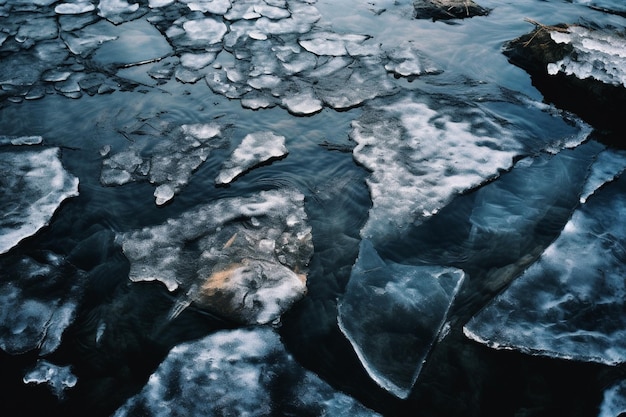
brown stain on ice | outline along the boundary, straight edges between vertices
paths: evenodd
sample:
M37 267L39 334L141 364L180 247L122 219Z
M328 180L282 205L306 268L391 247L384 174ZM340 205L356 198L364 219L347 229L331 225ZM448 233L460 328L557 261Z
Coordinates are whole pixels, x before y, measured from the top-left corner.
M227 287L234 273L239 269L246 265L243 263L235 263L228 266L221 270L213 272L205 281L201 287L200 290L201 293L207 295L212 295L216 293L225 287Z

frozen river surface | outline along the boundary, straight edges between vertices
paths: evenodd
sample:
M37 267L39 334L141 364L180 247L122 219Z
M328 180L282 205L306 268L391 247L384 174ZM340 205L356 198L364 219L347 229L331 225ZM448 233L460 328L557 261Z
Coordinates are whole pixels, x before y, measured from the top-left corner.
M444 21L416 18L413 1L241 0L0 0L0 317L1 415L40 416L544 416L617 416L626 411L626 302L626 178L626 156L618 133L602 131L544 100L527 73L508 62L502 45L534 29L527 19L547 25L574 23L603 31L587 40L585 31L552 36L585 51L545 69L623 83L625 9L621 1L550 0L480 1L487 15Z

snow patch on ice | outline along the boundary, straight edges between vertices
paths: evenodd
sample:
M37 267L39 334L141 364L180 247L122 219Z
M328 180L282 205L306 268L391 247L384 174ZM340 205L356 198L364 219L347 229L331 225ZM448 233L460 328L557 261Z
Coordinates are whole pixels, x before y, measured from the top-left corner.
M502 129L485 114L476 109L457 109L453 119L451 109L435 110L409 97L369 106L359 120L353 121L351 137L357 144L353 151L354 159L372 172L367 181L373 203L368 220L361 232L362 236L375 242L389 235L395 235L411 224L416 224L433 215L460 193L480 185L512 166L514 157L521 153L522 147L511 135ZM480 122L484 126L475 126Z

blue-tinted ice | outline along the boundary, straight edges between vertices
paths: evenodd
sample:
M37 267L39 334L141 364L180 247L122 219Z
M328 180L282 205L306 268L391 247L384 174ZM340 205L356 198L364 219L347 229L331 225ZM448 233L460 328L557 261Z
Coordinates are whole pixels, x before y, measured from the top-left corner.
M346 291L338 306L339 327L352 344L363 365L374 381L397 397L405 398L409 395L422 367L446 320L448 310L461 286L465 277L464 272L456 268L426 265L404 265L382 260L369 240L363 240L360 245L359 256L352 270Z
M621 178L614 183L601 189L582 206L576 210L556 241L545 250L540 259L464 327L465 334L472 339L498 349L515 349L526 353L613 365L626 362L626 322L623 315L626 288L623 277L626 273L625 261L626 227L622 214L626 208L626 195L624 191L625 179ZM626 160L622 159L622 165L626 164Z
M130 417L147 411L150 415L156 417L178 415L193 417L220 415L226 411L228 415L249 416L290 415L321 415L353 417L380 416L350 397L332 388L314 374L301 368L285 350L278 335L270 329L261 327L218 332L193 342L184 343L173 348L157 370L152 374L143 390L129 400L115 413L113 417ZM270 400L272 387L281 381L287 391L280 399Z

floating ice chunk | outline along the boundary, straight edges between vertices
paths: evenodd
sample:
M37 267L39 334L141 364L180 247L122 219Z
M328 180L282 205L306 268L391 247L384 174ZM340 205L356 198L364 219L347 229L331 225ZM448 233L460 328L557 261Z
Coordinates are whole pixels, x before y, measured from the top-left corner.
M510 168L513 163L513 158L521 152L520 144L489 119L487 115L475 109L442 107L437 111L424 104L406 97L399 100L395 99L387 104L371 105L352 126L351 137L357 144L353 151L354 159L372 172L367 181L373 203L368 220L361 232L363 237L376 241L386 236L394 236L411 223L419 223L439 210L457 194L475 187L498 175L499 171ZM483 125L478 129L477 122ZM454 119L450 116L455 113Z
M157 186L154 192L155 201L156 205L163 205L169 201L173 198L175 194L175 190L168 184L162 184Z
M389 61L385 66L386 70L400 76L405 77L418 76L426 74L437 74L441 72L432 62L420 54L419 52L411 42L407 42L387 53Z
M100 180L103 185L122 185L130 182L147 180L156 185L157 189L154 194L156 203L160 205L168 201L186 185L193 172L206 160L213 149L222 145L224 138L219 137L222 128L215 124L195 124L181 126L179 131L175 131L172 139L164 139L156 145L149 140L137 141L135 146L144 145L143 149L129 149L109 155L103 160Z
M307 265L312 254L311 236L303 206L304 197L294 190L277 190L258 193L252 197L224 199L188 212L161 225L122 235L122 248L131 264L129 276L132 281L161 280L171 292L180 286L185 293L172 311L173 318L190 304L244 323L269 323L279 318L282 313L305 294Z
M212 18L203 18L205 19L192 20L188 21L183 24L183 28L188 38L194 41L200 41L207 44L216 44L221 42L228 29L225 24Z
M261 164L270 160L283 157L287 155L287 149L285 146L285 136L276 135L272 132L257 132L255 133L246 135L241 143L228 160L224 163L218 176L215 180L216 184L227 184L243 173Z
M449 267L404 265L383 261L368 240L362 240L358 258L353 268L345 293L338 306L340 329L349 340L363 365L372 379L382 387L399 398L407 398L432 347L445 323L448 311L466 275L461 270Z
M253 10L260 15L274 20L278 20L287 18L291 16L291 13L286 8L282 7L278 7L263 3L258 3L253 6Z
M45 360L39 359L33 368L24 375L23 382L26 384L47 384L52 392L57 398L62 399L66 390L75 386L78 380L76 376L72 373L71 366L62 366L56 365Z
M354 44L358 45L369 38L365 35L347 34L344 35L331 32L313 32L304 37L299 40L299 44L306 50L319 56L323 55L338 56L347 55L349 45Z
M78 1L73 3L62 3L58 4L55 8L55 13L62 15L73 15L86 13L95 10L95 5L88 1L82 1Z
M319 11L313 6L309 4L297 2L290 2L289 9L291 13L290 17L278 20L270 19L266 17L261 17L255 21L255 25L256 29L264 33L277 35L294 33L303 34L310 32L315 24L321 17Z
M114 23L120 23L125 20L123 15L131 14L135 12L139 9L139 3L134 3L130 4L125 0L100 0L98 6L98 15Z
M582 79L591 77L604 83L626 87L626 38L600 30L590 30L581 26L568 26L568 33L554 31L549 33L554 42L571 44L573 51L560 61L549 64L549 73L553 75L560 72Z
M23 145L34 145L43 143L43 138L40 136L0 136L0 146L7 145L12 145L16 146Z
M175 0L149 0L149 7L152 8L158 8L166 6L171 4L174 3Z
M365 407L352 398L333 389L314 374L304 369L286 352L277 334L266 327L256 329L221 331L199 340L179 345L173 348L159 367L150 377L146 385L139 394L131 398L115 413L114 417L133 416L146 411L152 416L163 417L174 414L194 417L218 415L225 410L239 416L300 415L324 415L342 417L373 417L379 415ZM279 382L282 388L280 405L268 400L274 396L273 389Z
M322 110L322 102L315 96L313 91L309 89L292 94L287 94L283 96L281 103L289 112L295 115L312 115Z
M5 151L0 152L0 171L2 187L0 187L0 210L3 214L0 220L0 254L8 251L26 237L32 236L40 229L48 224L56 210L64 200L78 195L78 180L64 169L58 156L59 148L50 148L41 150Z
M600 406L600 411L597 417L618 417L626 413L626 381L623 381L605 390L602 403Z
M55 17L50 17L42 18L34 17L21 24L14 38L20 42L24 42L28 40L33 41L39 41L49 39L55 39L58 35L58 26Z
M589 177L580 197L580 202L585 203L587 199L601 187L607 183L615 179L625 171L626 167L626 152L619 150L608 149L598 155L596 162L592 165Z
M198 54L186 53L181 55L181 65L190 69L196 70L204 68L210 64L214 61L216 57L216 53L208 53Z
M231 7L231 0L192 0L190 1L184 1L188 6L190 10L195 11L200 11L204 13L209 13L217 15L222 15L226 14Z
M464 332L469 338L497 349L512 349L531 354L614 365L626 362L626 320L623 315L626 292L625 273L626 224L623 214L626 209L625 179L621 178L610 186L603 189L574 213L556 241L547 248L537 262L465 325Z
M98 64L103 65L108 65L112 64L122 66L127 66L159 60L172 54L172 48L158 30L152 25L144 20L135 20L118 25L118 29L119 37L104 44L98 48L93 56L93 60Z
M336 72L331 77L321 77L314 87L316 95L326 104L332 108L338 110L345 110L360 105L368 100L377 97L391 95L399 90L390 80L385 71L380 67L379 62L368 62L368 58L361 58L358 62L351 64L349 68L343 68ZM318 73L318 69L311 73Z

